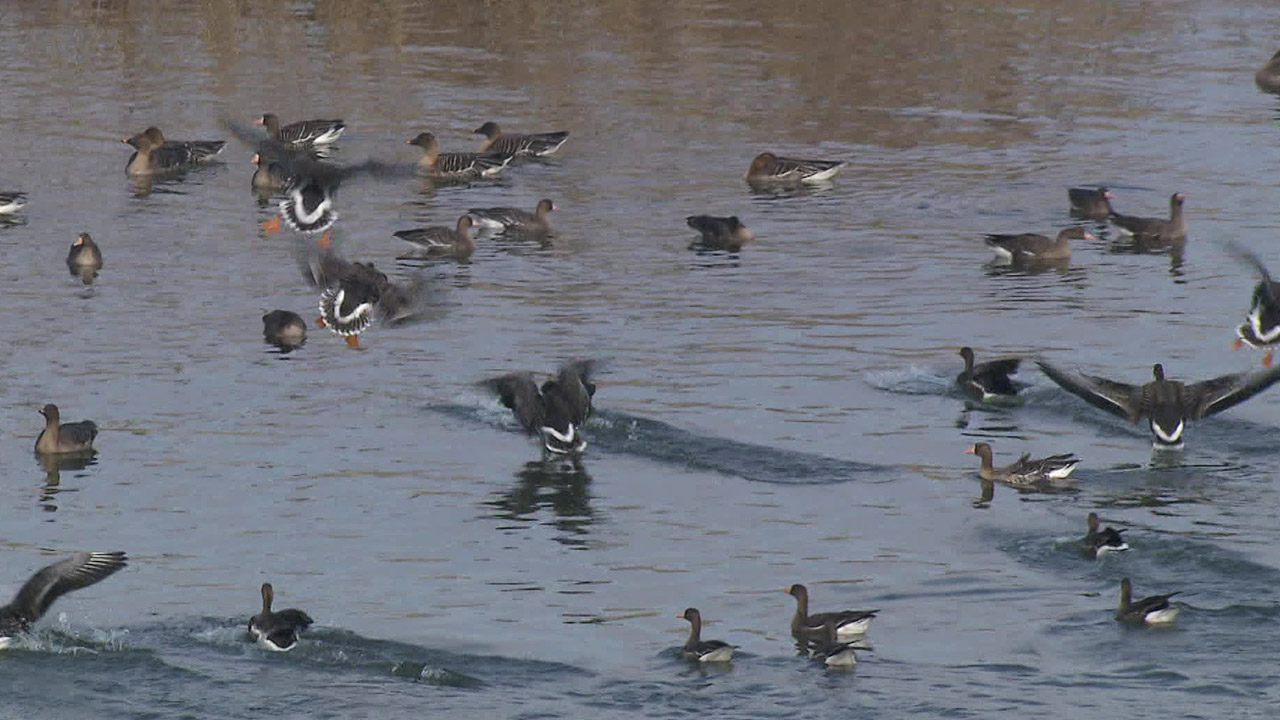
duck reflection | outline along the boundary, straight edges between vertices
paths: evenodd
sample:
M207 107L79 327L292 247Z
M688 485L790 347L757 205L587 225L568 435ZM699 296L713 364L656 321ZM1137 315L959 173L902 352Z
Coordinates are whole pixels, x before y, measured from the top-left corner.
M517 483L514 487L487 501L485 505L497 511L491 517L523 522L532 521L535 514L549 508L554 518L547 522L563 533L555 539L566 545L585 546L587 533L595 517L590 505L591 499L589 488L591 479L579 457L557 457L525 463L516 474Z
M35 454L38 464L45 475L38 501L43 509L47 512L56 512L58 508L56 502L56 496L63 490L60 486L61 474L63 470L74 472L83 470L92 465L96 464L96 451L82 453L62 454Z

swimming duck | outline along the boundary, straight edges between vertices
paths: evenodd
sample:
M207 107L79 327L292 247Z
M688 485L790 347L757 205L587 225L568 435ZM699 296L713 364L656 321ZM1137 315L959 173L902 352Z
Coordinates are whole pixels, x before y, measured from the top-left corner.
M1136 424L1142 418L1147 418L1153 435L1153 447L1158 450L1179 450L1183 448L1182 436L1186 422L1207 417L1230 408L1265 390L1280 379L1280 366L1256 373L1230 374L1191 384L1166 379L1162 364L1153 365L1153 381L1140 385L1132 385L1100 377L1064 371L1042 360L1036 363L1046 375L1064 389L1093 405Z
M533 213L510 207L474 208L468 211L477 225L486 231L537 234L544 234L550 231L549 214L557 208L550 199L542 199L538 203Z
M1272 93L1280 93L1280 52L1278 52L1255 73L1255 82L1259 89L1265 92Z
M535 134L523 134L503 133L495 122L488 121L472 132L486 137L477 150L481 153L494 153L502 155L540 157L553 154L563 145L569 135L567 131Z
M512 410L516 418L526 431L539 437L545 452L555 455L581 454L589 444L581 431L592 409L592 400L597 387L590 379L598 364L596 360L577 360L562 365L555 376L538 385L531 372L517 372L482 381L481 385L496 393L502 405Z
M227 142L221 140L211 141L176 141L166 139L161 130L155 126L150 126L143 131L151 141L153 146L169 151L184 153L190 158L190 164L196 164L209 161L222 151Z
M1232 249L1236 254L1255 268L1261 276L1252 293L1251 306L1244 322L1236 328L1237 339L1233 344L1233 349L1245 344L1252 348L1266 348L1263 360L1264 367L1269 367L1272 363L1275 343L1280 343L1280 283L1272 280L1267 269L1255 255L1239 246L1232 244Z
M1052 240L1046 236L1034 233L1014 234L986 234L985 239L986 245L993 250L1002 261L1015 264L1066 259L1071 255L1069 240L1097 241L1096 237L1081 227L1070 227L1064 229Z
M734 647L726 642L715 640L700 640L701 620L700 612L695 608L688 608L676 616L688 620L691 624L690 636L682 649L682 656L700 662L729 662L732 658Z
M125 552L80 552L73 556L42 568L27 580L10 603L0 608L0 649L7 647L15 635L26 630L46 613L55 600L66 593L92 585L128 565Z
M25 202L26 194L22 192L0 192L0 215L12 215L25 206Z
M805 183L823 183L835 176L847 163L843 161L794 159L777 156L770 152L762 152L754 158L747 171L745 177L748 183L759 184L795 185Z
M71 246L66 261L71 275L80 277L85 285L91 284L92 280L103 266L102 254L99 247L87 231L79 234Z
M1133 602L1131 598L1131 583L1128 577L1121 580L1120 593L1120 599L1116 617L1117 621L1130 622L1144 622L1152 625L1173 623L1179 611L1169 603L1169 599L1181 592L1152 596Z
M1131 235L1138 241L1161 245L1178 243L1184 240L1186 235L1186 227L1183 215L1184 193L1175 193L1170 198L1170 218L1167 220L1159 218L1144 218L1113 213L1111 221L1124 234Z
M281 652L290 650L297 644L300 633L306 630L314 621L303 611L296 609L287 609L276 612L271 611L273 599L273 585L264 582L261 588L262 604L262 611L250 619L248 627L250 633L265 649Z
M283 350L291 350L304 344L306 339L306 325L302 318L294 312L277 309L262 315L264 341L274 345Z
M808 590L803 584L794 584L782 589L797 600L797 608L791 623L792 636L799 640L805 642L822 639L828 635L824 627L829 622L834 624L837 639L842 642L857 638L865 634L879 610L850 610L808 614Z
M471 215L463 215L457 221L455 228L436 226L398 231L392 235L416 246L419 251L430 257L452 257L460 259L468 258L473 254L475 245L470 233L473 222Z
M299 252L299 261L308 280L321 290L319 302L320 317L318 324L345 338L348 346L359 349L359 335L377 320L389 324L409 319L420 311L425 293L425 279L419 276L407 283L394 283L371 263L350 262L340 257L332 248L323 247Z
M1106 187L1099 187L1095 189L1087 188L1068 188L1069 197L1074 213L1082 218L1105 221L1114 213L1110 203L1114 196Z
M691 247L700 247L713 250L725 250L731 252L738 252L744 244L752 240L754 236L736 216L722 217L706 215L696 215L686 217L686 225L702 234L700 241L694 243Z
M1059 454L1040 459L1031 459L1029 453L1025 453L1016 461L1008 466L1000 468L993 467L993 454L990 445L986 443L976 443L965 453L977 455L981 461L979 475L983 480L997 481L1017 486L1027 486L1067 478L1081 461L1072 454Z
M285 172L284 165L278 161L266 159L259 153L255 153L252 157L252 161L256 168L251 180L251 186L258 190L280 190L290 185L290 179Z
M97 425L91 421L83 421L72 423L60 423L60 415L58 407L52 404L46 404L38 411L46 418L46 425L37 438L34 451L39 454L62 454L88 452L93 450L92 444L97 434Z
M965 367L956 377L956 382L964 392L972 398L986 402L997 400L1007 400L1016 396L1018 392L1018 388L1009 376L1017 373L1021 358L1006 358L975 364L973 349L967 346L959 349L959 355L964 359Z
M1082 552L1090 557L1099 557L1108 552L1118 552L1125 551L1130 548L1121 535L1124 529L1116 529L1109 526L1100 530L1100 522L1096 513L1090 512L1087 517L1087 533L1081 541Z
M265 112L254 124L262 126L272 140L287 145L324 145L336 142L346 129L346 123L340 119L328 120L324 119L304 120L281 126L279 119L275 114Z
M420 174L439 180L465 181L475 179L496 177L506 166L514 156L491 153L440 153L436 137L431 132L423 132L405 143L421 147L425 153L418 163L418 170Z
M133 176L145 176L180 171L203 162L209 156L200 153L187 143L165 143L157 132L149 134L144 131L122 141L136 149L126 165L126 174Z

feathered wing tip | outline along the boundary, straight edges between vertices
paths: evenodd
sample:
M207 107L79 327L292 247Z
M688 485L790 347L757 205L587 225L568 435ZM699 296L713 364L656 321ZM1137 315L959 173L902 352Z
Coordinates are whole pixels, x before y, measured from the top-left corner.
M321 294L318 307L325 325L333 332L343 337L357 335L366 330L374 321L374 306L372 302L349 299L345 290L338 284L325 289Z
M280 202L281 216L292 229L298 232L312 234L322 232L332 226L337 221L339 214L327 201L308 215L297 197L291 195Z

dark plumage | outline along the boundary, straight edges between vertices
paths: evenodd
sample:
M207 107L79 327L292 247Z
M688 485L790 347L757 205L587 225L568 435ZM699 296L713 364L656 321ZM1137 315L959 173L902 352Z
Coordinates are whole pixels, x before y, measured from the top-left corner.
M523 134L503 133L495 122L488 121L472 132L485 136L477 152L482 153L494 153L502 155L540 157L550 155L557 151L567 139L570 134L566 131L534 134Z
M276 612L271 611L273 599L273 586L269 583L263 583L261 588L262 602L262 611L250 619L248 627L250 634L267 649L274 651L287 651L293 648L298 641L300 633L306 630L313 622L312 618L299 609L287 609Z
M1121 552L1130 548L1121 535L1125 530L1108 527L1100 529L1100 520L1096 513L1090 512L1087 517L1087 535L1080 541L1082 553L1088 557L1098 557L1108 552Z
M1002 260L1015 264L1040 262L1066 259L1071 256L1070 240L1082 240L1097 241L1096 237L1081 227L1070 227L1061 230L1055 239L1035 233L1013 234L989 234L985 236L985 242Z
M1203 418L1231 408L1265 390L1280 379L1280 366L1252 374L1230 374L1190 384L1165 379L1163 366L1157 363L1153 367L1153 381L1140 385L1132 385L1100 377L1070 372L1058 368L1045 361L1036 361L1042 371L1059 386L1095 406L1136 424L1140 418L1148 418L1156 449L1180 449L1183 445L1182 435L1186 422Z
M46 404L39 412L46 418L46 425L37 438L35 445L35 453L47 455L89 452L93 450L92 444L97 435L97 425L91 421L83 421L72 423L60 423L60 411L56 405Z
M227 141L219 140L177 141L166 139L161 130L155 126L151 126L142 131L152 142L153 146L164 149L185 152L190 159L191 164L206 162L212 159L222 151Z
M998 468L993 466L993 451L988 443L977 443L964 452L980 457L981 463L979 475L984 480L1001 482L1017 486L1029 486L1067 478L1081 461L1072 454L1059 454L1040 459L1031 459L1029 452L1025 454L1009 466Z
M835 176L847 162L828 160L809 160L780 157L768 152L762 152L754 158L747 171L745 177L748 183L757 184L796 185L804 183L822 183Z
M851 667L857 664L856 650L866 650L871 649L860 644L862 638L858 636L853 641L840 641L837 629L838 621L833 618L828 618L821 628L821 636L810 641L811 651L810 658L824 662L827 667Z
M1272 280L1266 267L1255 255L1242 247L1233 243L1228 245L1236 255L1254 267L1260 276L1260 281L1254 287L1251 298L1251 306L1244 322L1236 327L1237 338L1234 348L1244 344L1254 348L1267 348L1262 364L1267 367L1271 366L1274 349L1273 345L1280 342L1280 283Z
M278 347L282 350L291 350L304 344L306 339L306 325L302 318L294 312L277 309L262 315L264 341Z
M1107 220L1114 212L1110 203L1114 196L1106 187L1100 187L1096 189L1086 188L1070 188L1068 192L1073 212L1078 216L1083 218L1101 221Z
M721 217L706 215L696 215L685 218L687 225L701 234L700 241L695 242L691 247L699 247L714 250L725 250L731 252L738 252L744 244L753 240L753 235L740 221L737 216Z
M475 245L470 232L473 223L471 215L463 215L458 219L455 228L436 226L398 231L392 235L416 246L419 252L430 257L452 257L460 259L468 258L473 254Z
M468 211L477 225L484 230L495 232L535 234L547 234L550 230L549 218L551 211L558 209L550 199L541 199L532 213L517 208L507 207L475 208Z
M1121 582L1119 603L1116 615L1116 620L1124 622L1144 622L1148 624L1165 624L1173 622L1178 612L1169 602L1169 598L1180 594L1180 592L1146 597L1134 602L1131 598L1132 589L1129 578L1124 578Z
M265 113L254 123L263 126L271 140L287 145L322 145L334 142L341 136L347 124L341 119L328 120L324 119L304 120L281 126L278 117L271 113Z
M795 584L783 589L787 593L793 596L797 602L797 607L791 623L791 630L793 637L802 642L812 642L826 638L828 633L824 626L832 622L838 640L845 641L860 637L866 633L870 623L880 610L850 610L808 614L808 593L805 585Z
M123 141L137 150L130 158L126 166L126 173L132 176L145 176L175 172L190 168L203 162L219 151L224 143L220 141L166 142L156 128L152 127Z
M727 662L731 660L734 650L733 646L725 642L717 640L701 640L700 635L702 621L699 611L695 608L688 608L677 616L689 621L691 625L689 638L682 648L682 655L687 658L701 662Z
M965 393L977 400L988 401L1013 398L1018 394L1018 388L1009 376L1017 373L1021 358L1006 358L975 364L973 349L967 346L960 349L959 354L964 360L966 367L956 376L956 382Z
M264 158L260 153L255 153L251 159L256 168L251 180L251 187L260 190L282 190L290 184L291 179L286 172L284 164L278 161Z
M81 552L71 557L46 566L33 575L21 588L10 603L0 608L0 648L4 648L15 634L26 630L46 613L55 600L66 593L92 585L114 573L128 564L125 552Z
M501 403L513 411L517 419L525 430L541 439L545 451L554 454L578 454L585 450L588 441L582 434L582 427L590 414L596 386L590 380L599 363L593 360L578 360L564 364L555 376L543 382L540 388L530 372L516 372L483 381L482 385L497 394Z
M77 238L72 244L67 255L66 262L71 275L80 277L85 285L90 284L103 266L102 254L99 248L88 232L79 233Z
M359 348L359 335L377 320L390 324L410 319L422 310L426 284L425 279L419 276L407 283L394 283L371 263L348 262L331 249L313 249L307 244L299 252L299 262L306 278L321 290L319 308L321 313L320 324L346 339L348 346Z
M1257 70L1255 74L1255 83L1260 90L1270 93L1280 93L1280 51L1272 56L1270 60Z
M1186 228L1183 216L1183 205L1186 196L1181 193L1174 193L1170 199L1170 218L1166 220L1161 218L1146 218L1113 213L1111 220L1122 232L1133 236L1135 242L1157 245L1166 245L1178 243L1185 240Z
M405 142L423 149L424 155L418 162L418 172L433 179L462 181L488 177L496 177L506 166L514 156L491 153L441 153L435 136L428 132L424 132Z

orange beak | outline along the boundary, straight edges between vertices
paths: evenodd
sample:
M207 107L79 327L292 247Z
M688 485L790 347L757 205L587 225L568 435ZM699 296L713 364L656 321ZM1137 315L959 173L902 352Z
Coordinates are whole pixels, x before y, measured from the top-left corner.
M975 454L975 452L973 448L972 447L967 449L964 452L967 454Z

